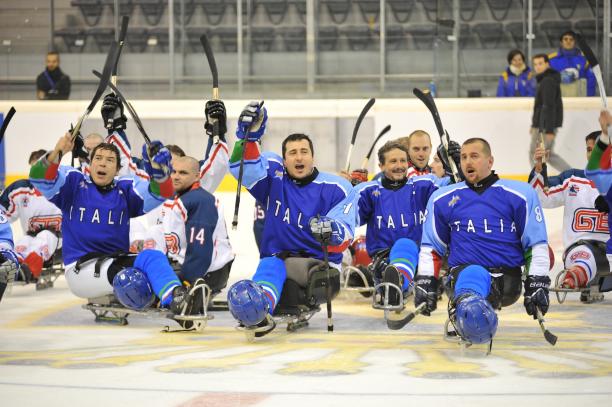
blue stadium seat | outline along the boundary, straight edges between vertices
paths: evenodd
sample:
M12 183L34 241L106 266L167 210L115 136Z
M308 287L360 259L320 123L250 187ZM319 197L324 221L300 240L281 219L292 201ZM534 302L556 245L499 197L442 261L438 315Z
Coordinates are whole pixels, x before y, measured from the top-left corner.
M268 52L272 51L273 46L275 39L275 31L274 27L252 27L252 34L251 38L254 50L257 52Z
M282 38L285 45L285 50L288 52L303 52L306 47L306 28L302 26L298 27L280 27L278 31Z
M82 52L86 43L86 39L87 37L85 32L82 28L72 27L66 27L55 31L54 36L61 38L66 47L67 52L72 53L78 53Z
M101 18L103 9L103 5L101 0L72 0L70 4L73 7L78 7L87 25L92 26L97 25Z
M204 11L204 14L208 23L212 25L218 25L222 20L224 16L227 6L226 0L195 0L196 5L201 5Z
M276 25L280 24L284 19L286 15L288 8L288 4L287 0L259 0L255 2L255 5L262 5L270 22Z
M142 27L128 27L126 38L126 46L131 50L129 51L140 53L144 52L147 46L149 35L149 29Z
M221 47L221 52L231 53L231 52L235 53L237 50L237 31L235 27L216 27L211 30L211 36L218 36Z
M496 21L504 21L509 13L510 8L512 4L512 0L487 0L488 5L490 10L493 17Z
M351 9L351 0L321 0L321 5L325 5L327 8L331 18L336 24L341 24L345 22L348 16Z
M211 33L211 29L204 27L186 27L186 34L187 40L189 44L193 51L198 52L202 52L203 50L200 40L200 37L205 33L210 39Z
M318 51L332 51L337 48L338 38L338 28L335 26L319 26L317 35Z
M572 29L572 23L569 21L560 21L556 20L554 21L545 21L540 24L540 28L541 30L548 40L549 44L552 48L559 48L559 39L562 33Z
M563 19L571 19L575 13L578 2L578 0L553 0L559 14Z
M114 28L94 27L87 30L87 35L93 38L100 52L106 53L109 49L110 45L115 39L115 32Z
M131 16L133 12L134 4L132 0L119 0L119 16ZM110 9L113 16L114 14L115 0L102 0L102 4L108 6Z
M472 30L479 38L483 48L489 49L496 48L499 44L502 38L503 34L503 28L502 23L498 22L489 22L485 23L478 23L473 25Z
M140 6L143 14L148 24L153 25L158 25L162 17L166 4L166 0L133 0L135 6Z
M353 2L357 3L363 18L365 22L377 21L380 11L380 0L353 0Z
M415 0L387 0L387 5L391 10L397 22L401 23L405 23L409 21L415 6Z
M352 51L361 51L365 50L373 43L372 38L372 34L370 29L368 25L361 25L359 26L344 26L340 27L340 33L346 37L348 41L349 46Z
M194 0L183 0L184 8L184 16L185 18L184 25L188 25L190 22L195 12L196 5ZM180 10L181 5L180 0L174 0L174 8L173 6L175 22L178 24L181 24L181 8Z
M480 0L461 0L460 5L460 18L464 21L468 21L468 22L473 20L478 9L480 5Z

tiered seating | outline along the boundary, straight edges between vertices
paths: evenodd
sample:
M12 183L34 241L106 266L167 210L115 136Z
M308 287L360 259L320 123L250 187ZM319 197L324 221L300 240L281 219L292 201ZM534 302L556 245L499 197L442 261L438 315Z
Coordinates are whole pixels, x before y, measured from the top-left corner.
M196 5L194 0L183 0L184 14L184 18L185 20L183 24L188 25L195 13ZM181 19L180 0L174 0L174 19L177 24L181 24Z
M353 0L358 6L363 18L365 22L377 21L380 11L380 0Z
M542 31L548 40L549 44L552 48L558 47L560 37L562 33L572 29L572 23L569 21L545 21L541 23L540 27Z
M86 35L85 31L81 28L75 27L66 27L59 30L55 31L55 36L60 37L65 45L68 52L73 53L79 53L83 50L86 43Z
M133 0L135 6L139 6L148 24L153 25L159 24L164 12L166 4L166 0Z
M464 21L468 21L468 22L473 20L478 9L480 5L480 0L461 0L460 5L460 18Z
M196 5L200 5L204 12L207 22L212 25L219 25L225 13L228 1L224 0L195 0ZM245 10L242 11L246 12ZM235 3L235 1L232 2Z
M346 37L348 41L350 49L353 51L362 51L368 48L372 41L372 34L370 28L366 25L362 25L358 26L342 26L340 29L340 33Z
M471 28L478 37L481 43L483 48L489 49L493 49L498 47L503 35L503 28L502 23L496 22L489 22L485 23L480 23L476 24Z
M351 8L351 0L320 0L322 6L326 6L331 18L336 24L340 24L344 23L347 19Z
M338 42L338 28L335 26L322 26L318 28L318 33L317 37L318 47L319 51L332 51L336 49Z
M87 25L94 26L98 24L102 16L103 5L101 0L71 0L71 6L79 8Z
M512 4L512 0L487 0L488 5L490 10L493 17L496 21L501 21L505 20L510 10Z
M252 27L252 42L254 50L258 52L268 52L272 51L273 44L275 39L275 31L274 27Z
M114 28L94 27L88 30L87 35L93 38L95 43L97 46L99 51L103 53L107 52L109 48L111 43L115 40L115 32Z
M298 27L282 27L278 29L278 31L282 38L287 52L303 52L306 47L306 28L302 26Z
M415 0L387 0L387 5L391 10L395 18L398 23L405 23L409 21L415 6Z
M560 16L564 19L568 19L572 18L576 10L577 5L579 1L577 0L552 0L557 9Z
M126 45L131 52L141 53L145 51L148 43L149 34L149 30L147 28L139 27L128 27L126 38Z
M134 8L134 4L132 0L119 0L119 16L131 16L133 12ZM102 4L107 6L111 9L111 14L114 16L115 0L102 0Z
M287 0L258 0L255 5L262 5L270 22L273 24L278 25L284 20L288 10L288 4Z

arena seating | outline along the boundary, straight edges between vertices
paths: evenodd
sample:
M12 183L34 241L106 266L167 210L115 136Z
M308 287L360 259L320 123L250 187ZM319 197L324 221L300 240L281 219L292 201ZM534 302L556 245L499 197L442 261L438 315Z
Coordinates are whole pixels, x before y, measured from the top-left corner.
M163 15L167 2L164 0L133 0L135 6L139 6L148 24L153 25L158 25Z

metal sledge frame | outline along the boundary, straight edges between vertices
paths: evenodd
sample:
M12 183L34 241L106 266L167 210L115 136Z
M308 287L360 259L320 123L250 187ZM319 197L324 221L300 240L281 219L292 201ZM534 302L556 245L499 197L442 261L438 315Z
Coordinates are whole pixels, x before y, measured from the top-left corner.
M309 325L309 321L316 313L320 311L320 305L313 306L315 307L299 306L299 313L282 313L274 315L267 314L268 325L262 326L252 326L254 327L237 326L236 329L245 333L248 342L253 342L254 341L258 333L270 332L274 327L270 330L270 325L288 324L286 328L287 332L295 332L300 329L307 327Z
M348 266L342 267L340 275L341 277L341 289L348 292L367 293L371 294L375 292L375 287L371 287L365 275L362 270L357 267L350 265L346 265ZM348 285L349 281L349 277L353 274L358 275L362 282L363 286L356 287Z
M214 319L214 316L208 314L208 306L212 301L212 291L208 285L203 284L190 289L189 294L192 295L198 289L202 289L203 314L191 315L186 314L187 303L185 304L180 314L174 314L167 309L159 308L151 308L141 311L129 309L118 303L113 295L108 295L96 298L91 298L89 303L83 305L82 308L91 311L95 316L95 322L115 322L121 325L128 325L127 317L131 314L134 314L152 318L166 318L181 322L192 321L194 325L192 329L188 329L188 331L202 332L207 324L208 320ZM162 332L174 332L185 331L181 329L173 330L167 329Z
M554 287L549 290L555 293L558 303L562 305L565 301L568 293L581 293L581 301L589 304L602 301L604 299L604 295L599 290L599 280L603 274L609 275L609 273L602 273L602 275L596 273L595 277L583 288L573 288L575 289L561 287L562 284L568 272L566 269L557 274ZM574 285L578 287L578 282L575 276L572 275L574 281Z

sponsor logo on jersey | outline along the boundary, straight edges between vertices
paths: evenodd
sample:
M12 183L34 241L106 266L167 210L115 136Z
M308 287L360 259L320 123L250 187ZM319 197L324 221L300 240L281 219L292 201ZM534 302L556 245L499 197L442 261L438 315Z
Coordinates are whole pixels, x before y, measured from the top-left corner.
M22 199L22 206L25 208L27 208L29 204L30 201L28 197L27 196Z
M450 207L454 207L460 199L461 198L457 195L453 195L451 200L449 201L448 206Z
M588 260L591 258L590 254L586 251L577 251L570 256L570 260L573 262L578 259L581 259Z
M167 249L169 254L178 254L179 252L179 239L177 234L175 233L171 233L169 234L165 234L165 240Z
M276 170L275 173L275 177L281 179L283 178L283 171L279 170Z
M580 190L580 188L579 187L575 185L571 185L569 189L569 196L577 196L577 195Z

